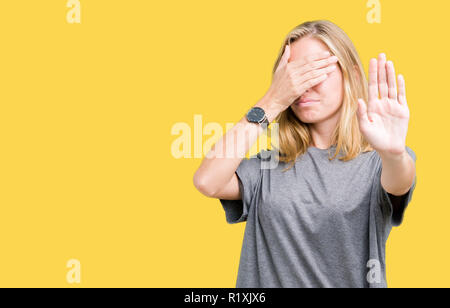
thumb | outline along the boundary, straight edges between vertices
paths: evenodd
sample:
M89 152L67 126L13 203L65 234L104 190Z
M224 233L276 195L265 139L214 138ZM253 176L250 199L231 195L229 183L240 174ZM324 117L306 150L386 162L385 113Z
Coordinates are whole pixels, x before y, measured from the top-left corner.
M290 47L288 43L285 47L284 52L280 60L277 70L285 66L288 62L290 55Z
M364 100L362 99L358 99L358 111L357 109L358 118L363 122L370 122L368 117L366 104Z

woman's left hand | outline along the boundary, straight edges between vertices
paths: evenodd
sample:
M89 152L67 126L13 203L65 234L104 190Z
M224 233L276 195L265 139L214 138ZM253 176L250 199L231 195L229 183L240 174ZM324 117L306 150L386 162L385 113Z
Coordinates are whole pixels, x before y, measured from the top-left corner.
M403 154L405 151L406 138L410 113L407 105L405 89L405 82L402 75L398 75L398 92L395 80L395 70L392 61L386 61L386 54L379 54L378 61L375 58L371 59L369 67L369 88L368 92L369 100L367 107L363 99L358 99L358 117L360 129L363 135L370 144L377 152L389 155Z

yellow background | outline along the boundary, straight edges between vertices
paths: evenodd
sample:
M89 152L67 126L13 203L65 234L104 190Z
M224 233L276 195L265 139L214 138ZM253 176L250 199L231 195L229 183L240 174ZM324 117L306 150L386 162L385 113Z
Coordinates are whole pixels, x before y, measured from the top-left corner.
M283 39L289 30L306 20L329 19L344 29L357 47L366 69L370 58L383 51L405 77L411 115L407 143L417 154L417 186L402 226L393 230L387 246L388 283L390 287L448 287L450 272L448 181L448 139L450 103L448 97L449 47L447 42L450 6L448 1L382 1L382 24L368 24L366 0L286 1L127 1L81 0L81 25L66 22L66 0L2 0L0 6L1 49L0 56L0 286L43 287L234 287L245 224L228 225L220 202L203 196L193 188L192 176L202 160L198 158L175 159L171 154L171 144L178 137L170 134L172 126L179 122L188 123L193 130L194 114L202 115L203 124L237 122L251 106L259 100L270 85L270 73ZM70 285L66 280L68 259L81 261L81 284Z

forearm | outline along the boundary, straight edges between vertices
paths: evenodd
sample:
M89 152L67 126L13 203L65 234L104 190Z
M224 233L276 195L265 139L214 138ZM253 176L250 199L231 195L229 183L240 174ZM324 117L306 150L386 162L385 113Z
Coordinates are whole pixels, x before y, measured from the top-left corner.
M194 178L197 188L200 188L209 195L213 195L227 184L231 179L241 162L262 133L264 132L264 128L260 124L247 122L245 114L239 122L226 132L224 136L217 141L205 157L195 174ZM265 95L255 106L261 107L265 110L270 122L278 115L276 108L272 108L272 99Z
M415 165L414 161L406 150L401 154L389 155L391 154L379 153L382 160L382 164L381 183L384 189L389 193L396 196L401 196L408 192L412 185L414 180L415 174Z

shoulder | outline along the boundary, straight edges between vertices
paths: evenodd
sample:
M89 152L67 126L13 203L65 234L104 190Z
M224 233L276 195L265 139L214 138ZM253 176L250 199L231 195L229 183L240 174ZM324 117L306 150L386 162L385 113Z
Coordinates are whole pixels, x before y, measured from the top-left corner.
M255 158L262 161L267 161L272 159L277 158L277 151L273 150L269 150L265 149L267 150L262 150L260 151L256 154L250 157L251 158Z
M279 152L275 150L270 150L266 149L260 151L256 154L252 155L247 158L243 159L239 167L241 169L255 170L257 169L261 171L264 170L276 169L280 165L279 158Z

